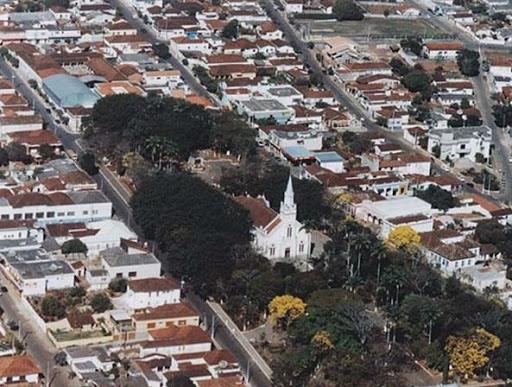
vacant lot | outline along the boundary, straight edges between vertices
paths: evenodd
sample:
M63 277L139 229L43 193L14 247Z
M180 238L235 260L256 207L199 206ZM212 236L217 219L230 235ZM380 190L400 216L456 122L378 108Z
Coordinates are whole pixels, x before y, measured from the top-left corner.
M377 38L401 38L412 35L416 35L428 38L443 38L448 37L426 21L421 19L397 19L381 18L369 19L369 18L362 21L345 21L341 22L335 21L317 21L311 22L311 31L312 35L338 35L355 37L356 36L367 36Z

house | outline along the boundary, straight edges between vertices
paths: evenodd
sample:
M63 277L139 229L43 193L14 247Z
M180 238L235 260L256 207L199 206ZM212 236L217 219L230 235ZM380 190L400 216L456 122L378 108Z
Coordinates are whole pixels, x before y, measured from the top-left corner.
M344 173L344 159L335 151L327 151L325 152L316 152L315 155L316 161L319 166L335 173Z
M171 325L167 327L148 331L150 335L150 340L141 344L140 356L145 356L153 353L157 353L171 356L175 354L185 354L190 353L207 352L212 349L212 343L209 335L198 326L177 326Z
M16 288L25 296L44 295L48 290L69 288L74 286L75 280L74 270L67 261L53 259L44 251L37 249L27 250L13 251L3 254L3 258L6 263L6 271Z
M154 329L164 328L172 325L177 326L189 326L187 325L199 326L199 315L188 303L182 302L183 303L164 304L157 307L144 309L133 314L132 317L135 327L136 332L145 332Z
M433 227L432 212L432 206L428 203L416 197L395 197L385 200L380 200L375 201L369 200L364 200L358 205L354 215L358 219L380 226L380 236L385 239L393 229L402 225L408 225L418 232L425 232L432 231Z
M299 14L303 12L304 4L303 5L303 0L283 0L285 12L288 14Z
M128 281L126 293L122 297L125 304L131 309L153 308L162 305L179 303L181 294L181 285L176 279L161 277L151 278L137 279Z
M428 146L427 148L430 153L436 153L433 151L439 152L439 158L443 160L449 159L453 161L462 158L467 158L476 163L476 155L481 154L484 160L488 160L490 156L492 140L491 128L484 126L479 127L466 127L452 128L432 130L427 134L428 138Z
M136 250L132 252L128 246L121 246L106 249L100 252L101 259L103 268L108 272L108 276L111 280L115 278L121 278L138 279L159 277L161 273L161 264L154 255L146 251Z
M253 230L254 239L253 243L256 250L269 259L274 260L284 259L284 260L299 264L309 257L311 249L311 235L297 219L297 207L294 198L293 184L290 176L288 181L283 200L281 203L279 213L273 210L265 198L256 198L240 196L234 199L241 205L248 210L254 225Z
M287 107L275 99L261 98L253 98L245 101L241 101L238 105L238 110L240 114L246 114L250 119L255 121L260 120L266 120L273 119L279 124L284 124L294 118L295 113L292 108Z
M428 59L456 60L457 56L457 53L463 48L463 44L457 41L445 42L433 41L425 43L422 52Z
M0 385L38 385L40 381L40 376L42 375L42 371L30 355L17 355L13 356L8 356L0 357Z

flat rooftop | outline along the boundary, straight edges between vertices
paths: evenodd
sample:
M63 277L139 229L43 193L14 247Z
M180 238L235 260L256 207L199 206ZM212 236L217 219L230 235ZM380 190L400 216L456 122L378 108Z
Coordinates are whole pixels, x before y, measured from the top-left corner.
M107 249L100 252L101 257L108 265L112 267L127 266L131 266L153 264L158 264L160 263L154 255L150 253L143 253L129 254L120 247L115 247Z
M240 102L249 110L255 112L278 111L289 111L289 109L277 100L273 99L257 99L251 98L250 100Z
M301 95L296 89L291 86L284 86L280 87L271 87L267 89L267 92L272 95L278 97L286 97L297 96L301 96Z
M21 278L26 279L31 279L44 278L51 275L72 274L73 270L70 265L66 261L60 260L51 260L53 261L31 262L24 262L12 263L11 265L18 273Z

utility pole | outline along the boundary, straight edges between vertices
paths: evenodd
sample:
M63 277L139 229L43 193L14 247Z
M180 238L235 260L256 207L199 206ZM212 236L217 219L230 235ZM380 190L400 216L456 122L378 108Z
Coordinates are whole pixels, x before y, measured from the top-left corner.
M429 322L429 327L428 342L429 346L431 344L432 334L432 319L430 319Z
M212 321L211 334L211 338L213 341L215 334L215 315L212 315Z

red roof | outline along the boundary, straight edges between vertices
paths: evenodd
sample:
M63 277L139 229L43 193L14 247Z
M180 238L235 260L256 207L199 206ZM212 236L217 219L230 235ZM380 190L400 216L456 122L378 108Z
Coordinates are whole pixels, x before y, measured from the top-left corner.
M271 208L267 206L263 199L244 196L239 196L234 199L242 206L248 210L255 226L264 228L272 222L279 214Z

